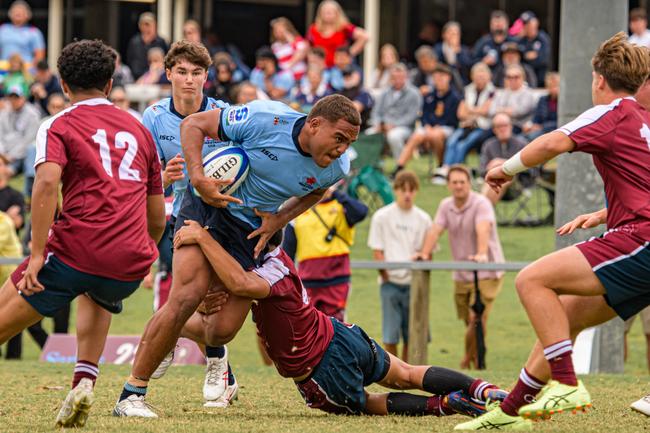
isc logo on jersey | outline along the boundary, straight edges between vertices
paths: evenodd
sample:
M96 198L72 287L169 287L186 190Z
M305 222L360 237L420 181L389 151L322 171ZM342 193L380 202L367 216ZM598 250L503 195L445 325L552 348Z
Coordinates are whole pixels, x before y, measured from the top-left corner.
M232 179L233 181L230 185L226 185L221 189L221 193L226 194L231 194L239 187L246 177L250 166L249 159L244 150L236 146L226 146L213 151L206 155L203 159L203 165L205 176L221 180L227 180ZM196 190L195 193L200 196Z

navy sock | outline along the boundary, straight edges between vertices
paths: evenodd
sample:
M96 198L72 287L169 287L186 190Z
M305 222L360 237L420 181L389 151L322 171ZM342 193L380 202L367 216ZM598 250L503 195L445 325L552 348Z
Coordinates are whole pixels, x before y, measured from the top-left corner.
M205 348L206 352L206 356L209 358L223 358L225 355L225 347L223 346L215 346L217 347L210 346L206 346Z
M147 387L139 387L132 385L127 382L125 384L121 394L118 401L122 401L129 397L130 395L145 396L147 391Z
M230 364L228 362L228 385L231 386L235 383L235 377L232 371Z

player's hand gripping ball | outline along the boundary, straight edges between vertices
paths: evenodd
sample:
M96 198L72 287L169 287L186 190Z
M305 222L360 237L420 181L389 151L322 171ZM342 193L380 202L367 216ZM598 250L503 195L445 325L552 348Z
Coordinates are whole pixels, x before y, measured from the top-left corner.
M221 180L232 180L232 183L223 186L220 191L221 194L230 195L240 186L247 176L250 165L248 157L244 150L236 146L226 146L215 150L206 155L203 159L203 168L206 177ZM196 195L200 197L198 191L194 190Z

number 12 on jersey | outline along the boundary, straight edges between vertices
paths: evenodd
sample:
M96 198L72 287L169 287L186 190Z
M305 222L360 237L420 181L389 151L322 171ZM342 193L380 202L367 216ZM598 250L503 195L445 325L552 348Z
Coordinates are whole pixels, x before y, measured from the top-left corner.
M120 180L140 181L140 174L138 169L130 168L137 153L138 148L138 144L134 135L126 131L118 131L115 135L113 142L116 149L127 149L120 163L118 171L118 176ZM99 145L99 152L103 168L110 177L114 177L113 173L111 157L111 149L109 145L107 134L105 129L98 129L92 137L93 141Z

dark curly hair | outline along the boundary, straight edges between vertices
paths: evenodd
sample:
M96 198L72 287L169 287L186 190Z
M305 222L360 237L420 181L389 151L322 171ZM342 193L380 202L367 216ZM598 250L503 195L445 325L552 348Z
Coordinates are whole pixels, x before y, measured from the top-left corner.
M72 42L64 47L57 61L57 66L61 79L69 86L72 91L87 90L95 89L102 90L104 89L114 73L117 54L114 49L104 43L100 40L82 40Z

